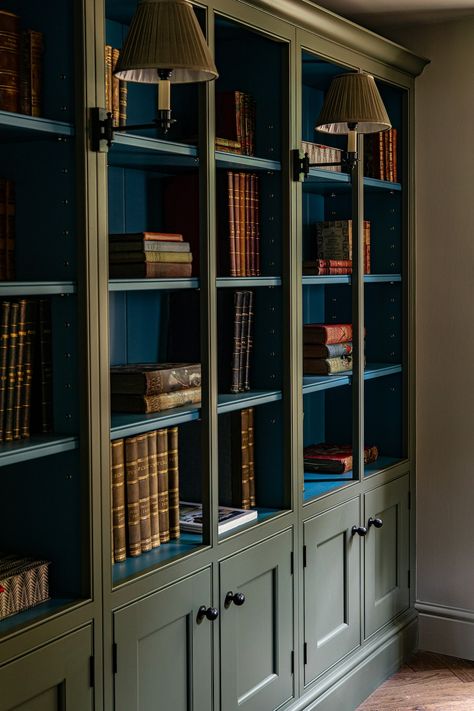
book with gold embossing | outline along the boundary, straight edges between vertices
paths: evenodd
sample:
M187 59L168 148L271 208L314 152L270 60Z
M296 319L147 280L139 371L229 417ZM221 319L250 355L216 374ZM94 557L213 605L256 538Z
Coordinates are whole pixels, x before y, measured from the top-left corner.
M10 315L8 345L7 368L6 396L5 401L4 441L13 441L13 417L16 377L17 373L17 351L18 329L19 307L19 303L11 303L10 310Z
M160 543L159 516L159 503L158 480L158 464L157 441L157 431L147 432L148 446L148 464L149 482L150 504L151 543L153 548L158 547Z
M13 405L13 439L18 441L21 437L21 432L20 428L21 424L21 396L23 388L23 384L25 379L25 353L26 331L27 303L27 299L21 299L19 303L17 341L17 355L16 374Z
M111 394L111 411L122 412L142 413L147 414L189 405L198 405L201 401L201 387L192 387L168 393L153 395L127 394Z
M140 526L141 540L141 552L146 552L152 549L151 533L150 496L148 461L148 439L146 434L141 434L136 437L137 445L137 464L138 476L139 498Z
M177 539L180 537L179 514L179 463L178 440L178 426L168 428L168 489L169 511L169 523L170 539Z
M0 331L0 441L4 440L4 414L8 372L7 370L8 358L9 325L10 309L10 301L3 301L1 310Z
M31 116L38 117L42 114L41 106L42 96L42 66L43 44L43 34L37 30L27 29L21 33L20 83L20 112Z
M30 437L31 401L33 378L35 341L37 326L37 305L36 301L28 300L26 308L24 357L24 369L22 386L21 391L21 402L20 425L21 437L25 439Z
M177 391L192 387L199 387L201 383L201 364L197 363L141 363L115 366L111 367L110 374L111 389L112 393L130 394L155 395Z
M157 430L157 451L158 457L157 461L158 467L158 495L159 519L160 539L161 543L165 543L170 540L169 517L169 495L168 472L168 434L166 429Z
M126 508L125 485L125 446L123 438L110 442L111 472L111 490L112 524L113 563L121 562L126 559Z
M0 12L0 110L14 112L18 112L20 107L20 46L21 40L20 23L20 19L16 14L3 9Z
M141 555L141 539L139 493L138 466L137 437L128 437L125 442L126 480L127 504L127 513L128 553L132 558Z

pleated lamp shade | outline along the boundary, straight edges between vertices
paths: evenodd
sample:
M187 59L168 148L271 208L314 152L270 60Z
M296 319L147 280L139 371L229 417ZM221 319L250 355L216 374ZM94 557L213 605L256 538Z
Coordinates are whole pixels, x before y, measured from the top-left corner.
M157 70L173 70L169 80L173 83L182 83L208 81L218 77L217 70L191 4L186 0L140 0L119 58L114 75L123 80L144 83L158 83L159 79Z
M348 134L357 125L356 130L360 133L373 133L383 131L392 127L384 105L372 75L353 72L334 77L325 98L323 106L314 128L318 131L335 134Z

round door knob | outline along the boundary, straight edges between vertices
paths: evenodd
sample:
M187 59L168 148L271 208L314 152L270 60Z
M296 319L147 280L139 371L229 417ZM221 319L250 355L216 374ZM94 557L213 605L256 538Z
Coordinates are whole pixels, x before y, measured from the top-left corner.
M245 595L240 592L234 594L231 590L226 594L225 601L225 607L228 608L233 602L237 606L242 606L245 602Z
M373 526L376 528L381 528L383 525L383 521L381 518L375 517L370 517L368 521L368 527Z
M367 528L363 526L358 526L354 525L351 530L352 535L358 534L358 535L364 537L367 533Z
M214 621L219 616L219 612L216 608L212 607L207 607L204 605L199 608L197 615L197 623L201 623L205 617L208 621Z

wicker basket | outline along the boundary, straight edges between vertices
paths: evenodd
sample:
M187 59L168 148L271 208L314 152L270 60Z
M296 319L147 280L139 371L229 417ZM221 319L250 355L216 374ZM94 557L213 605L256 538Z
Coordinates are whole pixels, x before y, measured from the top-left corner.
M23 558L13 555L0 555L0 620L33 607L49 599L48 570L50 562L42 560L39 561L31 558Z

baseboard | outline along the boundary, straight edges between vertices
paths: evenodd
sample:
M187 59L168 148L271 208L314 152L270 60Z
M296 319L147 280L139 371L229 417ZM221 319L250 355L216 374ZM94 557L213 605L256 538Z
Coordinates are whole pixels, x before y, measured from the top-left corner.
M419 648L425 650L462 658L465 659L474 660L474 611L460 609L418 601L415 606L419 613Z

